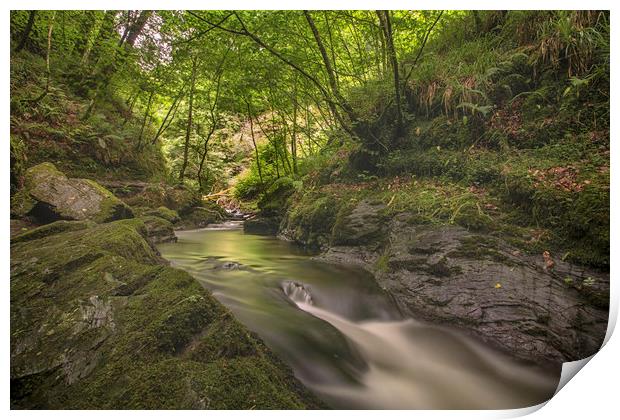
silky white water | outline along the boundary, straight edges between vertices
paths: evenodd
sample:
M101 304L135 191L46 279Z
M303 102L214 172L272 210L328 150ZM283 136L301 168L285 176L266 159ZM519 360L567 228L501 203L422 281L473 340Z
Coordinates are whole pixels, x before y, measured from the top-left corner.
M519 408L541 403L552 396L559 380L560 366L539 367L517 361L456 329L423 323L402 315L390 297L379 288L369 274L357 268L328 264L314 260L292 245L274 238L244 234L235 224L202 230L178 232L179 243L160 245L161 254L176 266L190 272L224 304L230 308L239 320L256 333L284 360L292 367L297 377L329 405L335 408L369 409L374 408L413 409Z

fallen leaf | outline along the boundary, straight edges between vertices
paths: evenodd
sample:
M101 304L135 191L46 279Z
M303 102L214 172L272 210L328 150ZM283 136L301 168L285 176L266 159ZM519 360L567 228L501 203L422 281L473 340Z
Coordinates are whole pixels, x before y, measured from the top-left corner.
M548 250L543 252L543 257L545 265L545 270L549 270L553 268L555 264L555 263L551 257L551 256Z

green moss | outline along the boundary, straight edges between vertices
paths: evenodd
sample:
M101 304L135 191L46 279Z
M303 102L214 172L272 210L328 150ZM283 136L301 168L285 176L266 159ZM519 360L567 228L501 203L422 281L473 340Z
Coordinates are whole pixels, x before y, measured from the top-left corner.
M86 228L93 227L94 223L89 221L59 221L39 227L11 238L11 243L16 243L24 241L29 241L64 232L69 232L86 229Z
M291 178L285 177L277 179L260 198L257 204L262 216L282 216L286 210L286 203L288 199L293 193L295 191L294 182Z
M500 245L496 239L486 236L473 235L464 238L461 240L461 244L456 250L449 253L448 256L455 258L468 258L478 260L489 260L508 265L515 265L514 261L498 249Z
M195 207L183 215L178 225L188 229L205 227L209 224L220 222L224 219L221 214L217 209L202 207Z
M341 202L331 195L324 195L313 193L308 193L293 205L287 216L286 227L293 235L293 239L310 247L317 248L328 244L337 214L341 206Z
M208 324L212 316L210 306L202 295L191 295L178 302L171 308L164 312L152 323L148 332L155 336L158 346L163 352L173 353L177 352L187 345L193 336L202 330L206 324Z
M375 269L380 272L387 272L389 265L390 260L388 254L384 253L377 260L375 264Z
M185 272L156 264L157 256L145 240L146 232L143 221L132 219L97 225L74 231L68 229L16 242L11 245L11 385L11 403L14 408L105 408L109 409L152 408L309 408L323 406L299 384L290 370L278 362L260 340L254 338L201 285Z
M222 358L244 357L257 355L257 349L256 342L245 329L240 327L239 324L231 322L231 315L227 313L222 316L211 324L205 332L204 336L197 342L192 349L190 359L203 362L210 362Z
M94 189L99 192L102 197L102 199L99 204L99 211L93 218L94 222L103 223L115 220L130 218L134 217L132 209L114 195L108 190L96 182L88 179L84 180Z
M179 222L180 220L178 213L175 211L163 206L161 206L155 209L150 209L145 211L144 214L150 216L156 216L160 218L164 219L173 224Z

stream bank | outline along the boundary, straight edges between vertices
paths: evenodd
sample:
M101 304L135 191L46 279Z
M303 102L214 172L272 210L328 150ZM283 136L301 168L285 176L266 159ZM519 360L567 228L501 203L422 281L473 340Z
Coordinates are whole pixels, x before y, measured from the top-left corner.
M306 389L256 335L251 333L222 305L192 277L183 271L170 267L154 246L155 242L175 241L173 225L184 221L176 211L161 207L162 201L152 200L153 208L130 207L95 181L68 178L48 163L28 171L26 185L12 203L13 217L21 210L25 219L11 219L16 228L11 241L11 408L66 409L250 409L318 408L325 406ZM196 204L178 211L184 215L196 213ZM115 213L114 208L128 209Z
M536 254L516 245L514 238L504 232L464 227L448 223L430 223L408 211L394 212L387 203L371 198L336 199L327 184L325 191L314 191L304 196L289 190L287 194L274 189L274 200L264 199L273 204L248 227L251 233L258 225L264 233L277 232L281 238L321 251L320 260L357 265L372 273L381 287L393 297L403 312L415 318L463 328L478 337L520 359L544 363L559 363L585 358L597 352L602 344L607 329L609 296L609 272L572 264L548 253Z

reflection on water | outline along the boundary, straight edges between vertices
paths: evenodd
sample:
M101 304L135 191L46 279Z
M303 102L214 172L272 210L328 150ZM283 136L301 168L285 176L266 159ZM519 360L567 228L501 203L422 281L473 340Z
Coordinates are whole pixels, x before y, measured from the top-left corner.
M535 405L551 397L559 381L560 367L544 369L519 363L455 330L426 324L402 316L391 300L377 285L370 274L358 268L328 264L313 260L291 244L269 237L244 234L237 224L232 223L211 229L177 232L178 243L159 245L160 253L176 266L189 272L235 313L238 319L255 332L292 367L297 377L325 401L335 408L515 408Z

